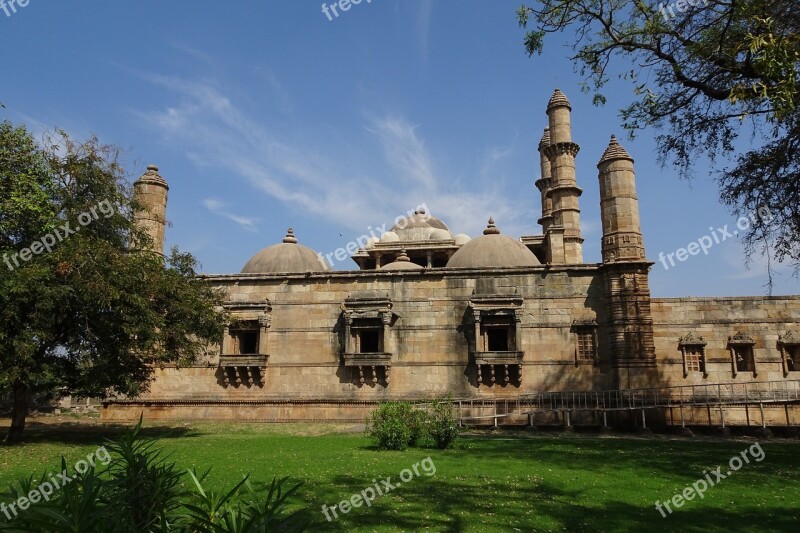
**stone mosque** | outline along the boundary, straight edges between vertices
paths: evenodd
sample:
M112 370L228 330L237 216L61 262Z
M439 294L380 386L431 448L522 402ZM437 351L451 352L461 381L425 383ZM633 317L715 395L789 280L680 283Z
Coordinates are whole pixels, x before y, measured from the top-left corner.
M455 235L445 222L420 209L377 239L371 239L353 255L354 269L336 272L289 229L283 241L257 252L239 273L201 276L205 282L224 291L224 308L233 316L221 342L200 356L192 367L158 367L148 393L140 397L107 399L101 414L104 420L132 420L144 413L145 418L180 419L196 418L265 421L362 421L378 402L388 400L427 400L451 395L455 399L502 403L535 393L561 391L606 391L751 382L776 382L800 380L800 297L652 298L647 278L654 263L647 258L640 222L633 158L613 136L597 162L602 222L602 263L584 262L580 214L581 189L593 183L589 176L576 177L575 160L580 148L572 139L570 101L557 89L547 104L547 126L538 148L542 172L535 184L541 199L541 234L515 237L501 233L502 221L489 219L482 236ZM163 252L168 185L153 166L133 186L148 210L136 216L153 238L155 252Z

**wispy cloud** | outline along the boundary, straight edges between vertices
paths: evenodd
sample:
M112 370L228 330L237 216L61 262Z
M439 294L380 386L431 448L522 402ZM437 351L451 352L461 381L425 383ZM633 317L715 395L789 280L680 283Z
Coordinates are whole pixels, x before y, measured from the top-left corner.
M241 226L244 230L255 232L258 219L253 217L244 217L231 212L228 209L229 205L216 198L208 198L203 201L203 205L211 212L219 216L221 216L234 222Z
M415 27L420 53L424 61L427 61L429 53L430 30L433 6L433 0L421 0L419 3L419 10L417 15L416 28Z
M506 234L531 233L530 223L524 215L530 206L503 191L501 180L480 180L478 170L463 179L440 167L421 134L423 128L396 114L366 118L365 128L382 158L374 168L365 168L358 156L370 147L345 140L331 141L306 130L294 135L289 128L257 122L231 100L216 82L209 80L189 80L168 76L149 74L146 79L172 92L178 101L160 110L134 111L147 127L155 127L167 142L177 145L198 168L224 171L224 175L245 180L258 190L291 207L358 232L371 225L392 221L397 216L422 203L428 205L434 215L446 221L456 233L480 234L489 216L493 216ZM229 213L217 202L205 206L249 229L255 228L255 220Z

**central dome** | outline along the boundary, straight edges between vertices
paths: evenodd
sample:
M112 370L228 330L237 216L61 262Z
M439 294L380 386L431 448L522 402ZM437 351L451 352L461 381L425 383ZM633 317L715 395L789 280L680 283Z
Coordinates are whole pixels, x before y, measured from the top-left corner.
M328 271L332 270L322 256L310 248L300 245L294 235L293 229L289 228L287 234L282 243L273 245L262 250L250 259L241 271L246 274L296 273Z
M467 242L451 257L447 264L448 268L484 268L537 266L541 263L532 252L519 241L507 236L502 235L495 225L494 220L490 219L484 235Z
M447 225L439 219L431 215L427 214L425 209L417 209L412 216L405 217L400 220L391 228L390 232L396 234L400 241L425 241L430 240L433 234L436 240L447 240L453 238Z

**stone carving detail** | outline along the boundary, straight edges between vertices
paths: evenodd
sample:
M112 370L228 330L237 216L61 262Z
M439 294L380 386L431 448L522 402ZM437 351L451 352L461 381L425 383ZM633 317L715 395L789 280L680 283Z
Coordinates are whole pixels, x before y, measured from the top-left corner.
M742 332L738 332L734 335L729 337L728 341L729 345L733 345L752 346L756 344L753 338L747 335Z
M683 337L679 338L679 345L683 347L684 346L706 346L707 344L704 337L700 336L696 336L693 332L689 332Z
M791 330L779 336L778 345L781 355L781 363L784 377L788 377L790 372L795 372L800 370L800 333Z
M383 371L385 387L390 385L390 370L393 353L390 336L392 323L398 317L392 311L393 304L388 294L371 291L364 291L350 294L341 306L344 326L344 342L342 349L344 366L358 368L358 385L362 386L369 382L373 387L379 383L379 373ZM370 337L371 341L364 340L366 331ZM372 342L371 346L366 346L366 342Z
M470 302L472 311L469 315L469 323L464 325L468 335L472 359L477 369L477 385L495 385L498 372L502 373L502 384L507 385L511 383L513 375L516 384L520 385L522 381L522 361L525 353L518 348L521 337L521 312L523 300L517 295L482 294L473 296ZM488 380L484 379L488 374Z

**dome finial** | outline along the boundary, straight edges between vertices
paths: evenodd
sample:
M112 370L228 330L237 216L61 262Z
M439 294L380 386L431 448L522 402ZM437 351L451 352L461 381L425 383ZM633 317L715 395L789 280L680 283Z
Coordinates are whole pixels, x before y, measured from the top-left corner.
M397 258L396 261L401 262L410 262L410 259L407 253L406 249L401 249L400 254Z
M499 235L500 233L499 229L496 227L494 219L490 217L487 227L484 231L484 235Z
M286 237L283 239L282 243L296 244L299 242L298 241L294 234L294 231L292 227L288 228L288 229Z

